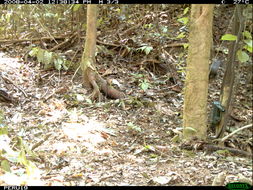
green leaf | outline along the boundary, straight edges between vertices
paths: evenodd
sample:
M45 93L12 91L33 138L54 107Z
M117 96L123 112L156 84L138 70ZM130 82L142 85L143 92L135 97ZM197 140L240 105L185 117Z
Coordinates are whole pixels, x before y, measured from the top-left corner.
M45 50L39 48L38 50L37 57L39 63L44 63L44 54Z
M151 51L152 49L153 51L153 47L149 46L147 46L144 50L146 55L148 55Z
M121 11L120 8L115 9L113 10L116 11L119 15Z
M184 9L183 15L187 14L189 10L189 7L188 7Z
M4 171L9 172L11 172L10 167L10 165L8 161L7 160L3 160L1 163L1 167Z
M237 40L237 36L230 34L226 34L222 36L221 39L222 40L229 41L233 41Z
M248 39L243 41L248 45L248 46L252 48L252 40Z
M183 45L184 49L188 48L189 47L189 43L184 43Z
M175 143L180 141L180 136L178 134L174 136L171 140L171 141Z
M44 54L44 64L50 64L52 60L53 54L53 52L51 52L45 51Z
M179 22L184 24L185 25L188 23L189 19L188 17L185 17L177 19Z
M247 39L252 39L252 36L250 32L248 31L244 31L243 34Z
M20 163L26 166L28 163L27 159L26 158L25 151L23 150L21 151L20 152L18 158L19 163Z
M154 147L150 145L147 145L143 147L147 150L155 151L155 148Z
M163 33L167 33L168 31L168 27L166 26L164 27L162 27L162 31Z
M1 127L0 125L0 135L7 135L8 133L8 128L6 127Z
M54 64L55 68L59 71L61 70L62 66L63 60L59 58L57 58L56 60L55 58Z
M145 91L148 89L149 85L149 84L145 79L141 84L141 88L144 92Z
M187 127L186 126L185 131L192 132L196 133L197 131L197 130L191 127Z
M252 53L252 40L251 39L248 39L244 40L244 41L246 45L242 47L245 49L251 53Z
M36 56L38 52L39 49L36 47L34 48L32 48L32 49L28 54L33 57L34 56Z
M136 78L141 78L145 75L141 74L138 74L132 73L130 74Z
M148 28L149 29L153 27L153 24L149 23L151 24L146 24L145 23L144 28Z
M137 51L139 51L143 52L144 51L147 56L149 54L152 49L153 51L153 47L151 46L143 46L139 48L137 48Z
M24 151L30 155L30 156L34 158L34 157L38 157L37 156L28 146L23 140L21 137L18 137L18 138L20 145L21 149L24 150L26 150Z
M237 57L240 62L243 63L247 62L249 59L249 55L245 52L241 50L238 50L237 53Z
M127 122L127 127L128 125L129 129L139 132L143 131L142 130L140 127L135 125L131 122L129 122L128 124Z
M69 61L65 61L65 59L62 65L63 68L66 72L68 69L68 65L70 65L70 62Z
M81 6L81 4L75 4L73 7L73 11L76 12Z
M150 158L157 158L159 156L156 154L150 154Z
M185 32L180 33L176 38L178 39L181 39L185 37Z
M252 47L247 46L249 45L244 45L246 46L243 46L243 48L250 52L251 54L252 52Z
M37 170L38 172L38 169L34 163L28 160L26 166L26 171L28 176L29 176L33 175Z

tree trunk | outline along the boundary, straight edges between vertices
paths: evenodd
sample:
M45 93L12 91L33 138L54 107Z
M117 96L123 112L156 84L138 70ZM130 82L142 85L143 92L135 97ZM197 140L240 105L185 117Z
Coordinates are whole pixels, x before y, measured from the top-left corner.
M212 33L213 9L214 5L192 5L191 12L191 18L189 40L189 46L187 63L185 87L184 104L183 124L184 128L183 134L185 139L191 139L195 137L199 139L206 139L207 133L207 106L208 84L209 62L210 56L210 52L212 41Z
M97 97L100 102L102 99L102 94L99 92L101 91L108 97L115 99L122 98L124 97L124 94L115 89L107 83L107 81L102 78L97 71L95 65L96 40L96 34L97 12L97 5L88 5L87 8L87 23L86 38L84 52L81 61L81 66L83 74L84 84L87 86L91 86L93 89L91 96L92 99L96 99Z
M235 66L234 61L235 63L235 58L238 47L238 43L240 40L244 26L243 27L244 19L242 15L242 5L236 5L234 17L232 30L232 34L237 36L237 40L232 42L230 45L229 50L227 65L225 73L222 84L220 95L220 99L221 105L225 108L225 112L221 112L221 120L217 126L216 127L216 138L222 138L224 134L226 127L227 122L232 108L231 102L233 94L233 90L235 75Z

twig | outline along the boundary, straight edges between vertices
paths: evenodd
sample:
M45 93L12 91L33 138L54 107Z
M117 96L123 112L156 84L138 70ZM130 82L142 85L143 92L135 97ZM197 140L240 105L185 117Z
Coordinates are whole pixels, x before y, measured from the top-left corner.
M62 42L58 44L49 50L49 51L53 51L62 47L66 44L72 40L72 38L73 38L78 34L74 33L73 35L68 38L67 38Z
M17 84L13 84L15 83L13 82L9 79L6 77L2 75L1 77L5 80L12 84L14 86L22 92L27 99L28 96L24 90L16 85Z
M48 139L51 135L51 133L50 133L46 135L45 138L32 146L31 150L33 150L38 147L42 145L47 139L48 141Z
M237 133L238 132L244 129L252 127L252 124L250 124L245 126L244 126L234 131L228 135L224 137L220 140L220 142L224 142L226 140L230 137Z
M74 77L75 77L81 66L80 64L79 66L76 70L74 74L71 79L72 85L73 83Z

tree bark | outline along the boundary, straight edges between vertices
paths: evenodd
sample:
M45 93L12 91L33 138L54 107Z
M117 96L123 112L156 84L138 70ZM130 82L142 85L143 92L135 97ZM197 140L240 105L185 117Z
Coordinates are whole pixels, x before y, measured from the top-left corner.
M97 10L97 5L88 5L87 8L87 22L86 39L85 43L84 52L81 61L81 66L83 73L84 84L87 86L91 86L93 89L91 96L92 99L97 99L97 97L100 102L102 99L102 94L99 92L101 91L108 97L115 99L122 98L124 97L124 93L118 91L108 84L107 81L102 78L97 71L95 65L96 40L96 36Z
M199 139L206 139L207 133L207 106L208 84L209 63L210 55L210 51L212 43L212 33L213 9L214 5L192 5L191 12L191 18L189 40L189 46L187 63L186 74L185 89L184 102L183 127L184 125L183 135L185 139L193 139L195 136Z

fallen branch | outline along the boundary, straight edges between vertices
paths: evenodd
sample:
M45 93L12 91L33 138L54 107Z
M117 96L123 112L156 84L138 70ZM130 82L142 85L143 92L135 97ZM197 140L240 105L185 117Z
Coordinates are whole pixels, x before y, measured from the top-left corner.
M131 27L122 33L121 32L121 36L125 36L123 35L127 34L131 31L137 28L143 24L144 22L144 20L142 21L138 24Z
M180 47L185 45L187 43L175 43L171 44L168 44L163 47L163 48L170 47Z
M70 40L71 42L71 39L75 37L77 34L78 33L74 33L74 34L69 37L70 38L65 38L65 40L61 43L58 44L49 50L49 51L53 51L62 47L66 45L64 44L67 44Z
M0 43L13 43L24 42L29 41L27 42L31 41L35 41L48 40L53 40L53 38L51 37L43 37L39 38L25 39L18 39L4 40L0 40ZM63 39L67 38L63 36L61 37L54 37L54 39Z
M252 158L252 154L249 153L245 151L236 149L235 148L223 147L218 146L214 145L207 144L205 145L204 146L204 150L205 148L208 152L212 152L220 150L227 150L233 154L238 156L242 156L250 158Z
M5 40L0 40L0 43L16 43L23 42L38 41L49 40L53 40L52 37L43 37L39 38L25 39L21 39ZM97 39L97 43L109 46L117 47L121 46L120 45L108 43L98 40ZM59 40L63 40L69 37L65 36L57 36L59 37L54 37L54 39ZM85 39L85 37L81 37L81 39ZM60 43L59 45L61 46ZM64 41L63 43L65 43Z
M244 126L234 131L228 135L224 137L219 141L222 142L223 142L238 132L244 129L252 127L252 124L251 124Z
M191 150L204 150L209 153L211 153L220 150L227 150L234 155L238 156L249 157L247 158L252 158L252 154L248 152L241 150L240 150L233 148L220 146L204 143L206 142L201 142L201 143L193 145L194 144L183 144L179 147L182 149Z

